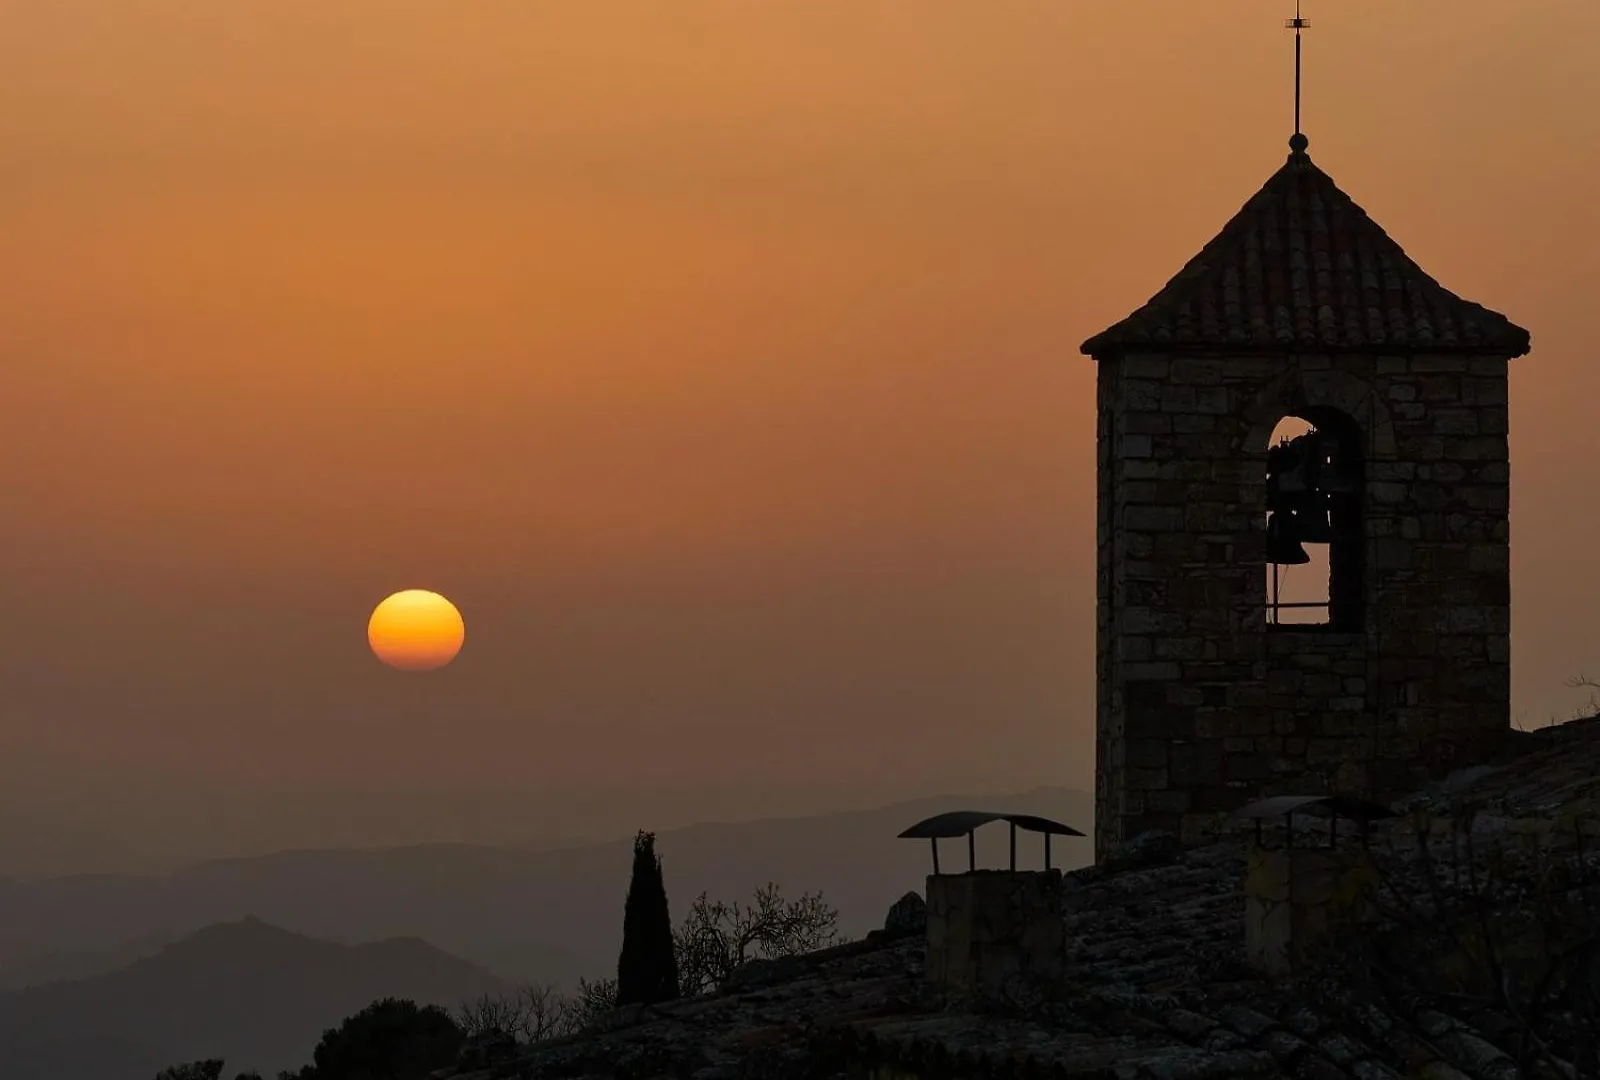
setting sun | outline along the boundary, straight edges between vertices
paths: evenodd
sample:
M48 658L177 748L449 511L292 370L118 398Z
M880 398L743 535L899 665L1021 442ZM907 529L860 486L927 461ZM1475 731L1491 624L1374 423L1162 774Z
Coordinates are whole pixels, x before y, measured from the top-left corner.
M377 605L369 619L368 640L375 655L386 664L399 670L418 671L433 670L449 664L459 652L464 641L464 622L457 608L446 597L430 591L413 589L394 593Z

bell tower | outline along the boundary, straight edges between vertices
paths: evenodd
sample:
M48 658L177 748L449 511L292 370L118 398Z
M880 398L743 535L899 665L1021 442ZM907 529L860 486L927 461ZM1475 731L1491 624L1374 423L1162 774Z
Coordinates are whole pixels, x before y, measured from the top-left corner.
M1097 852L1142 830L1165 829L1197 841L1225 814L1265 795L1339 793L1387 800L1493 749L1510 726L1507 362L1529 352L1530 334L1499 314L1454 295L1429 276L1310 159L1306 136L1296 132L1287 161L1212 241L1143 307L1082 345L1098 365Z

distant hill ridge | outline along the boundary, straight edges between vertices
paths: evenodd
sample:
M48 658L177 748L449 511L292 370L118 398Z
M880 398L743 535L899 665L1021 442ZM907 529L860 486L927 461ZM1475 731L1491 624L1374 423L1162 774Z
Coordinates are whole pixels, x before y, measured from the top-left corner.
M478 994L502 992L508 984L485 970L415 938L397 938L355 945L342 945L297 934L253 917L207 926L117 971L91 978L0 994L0 1056L8 1080L145 1080L166 1064L207 1056L227 1058L231 1071L255 1067L267 1075L305 1063L322 1032L377 998L390 995L451 1007Z
M646 807L649 827L662 834L696 822L806 816L837 810L863 810L950 791L1017 790L1005 784L902 781L888 775L847 783L774 784L745 781L691 786L567 787L433 786L275 790L131 780L123 787L64 788L14 780L0 786L0 876L34 881L83 873L166 873L222 855L251 856L311 848L368 849L467 840L486 845L533 849L581 846L629 835L641 824L639 807Z
M603 974L615 962L629 863L631 837L550 850L439 843L372 850L307 850L203 862L168 875L93 875L0 884L0 985L97 974L195 930L252 912L273 925L334 943L417 937L507 978L573 982L577 976ZM840 911L842 930L856 936L879 924L887 907L907 890L919 888L929 868L927 845L896 839L897 832L921 817L957 808L1009 809L1053 816L1089 831L1093 796L1068 789L1043 788L1007 796L949 796L918 799L864 811L744 822L708 822L658 834L671 904L680 913L701 890L726 899L742 898L770 879L791 893L820 889ZM998 866L1006 853L1004 829L979 834L979 859ZM1090 860L1088 842L1057 842L1053 853L1062 866ZM1023 838L1020 857L1037 862L1041 856L1036 837ZM947 858L962 862L965 852L951 850Z

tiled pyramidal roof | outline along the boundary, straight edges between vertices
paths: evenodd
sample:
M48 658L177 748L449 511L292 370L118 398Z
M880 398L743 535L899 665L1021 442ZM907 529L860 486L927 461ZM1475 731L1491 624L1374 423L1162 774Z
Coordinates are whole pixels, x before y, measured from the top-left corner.
M1210 243L1141 309L1083 344L1082 351L1099 359L1138 349L1167 350L1174 348L1332 353L1382 351L1524 355L1530 348L1530 334L1501 314L1456 296L1423 271L1306 153L1304 137L1297 137L1288 160Z

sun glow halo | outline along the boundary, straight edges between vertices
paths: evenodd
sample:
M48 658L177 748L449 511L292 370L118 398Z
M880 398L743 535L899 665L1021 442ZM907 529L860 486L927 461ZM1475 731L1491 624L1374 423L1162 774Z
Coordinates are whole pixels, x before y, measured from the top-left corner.
M457 608L442 595L426 590L412 589L394 593L377 605L369 618L368 641L373 653L388 666L405 671L425 671L440 668L450 663L460 651L464 641L464 622Z

